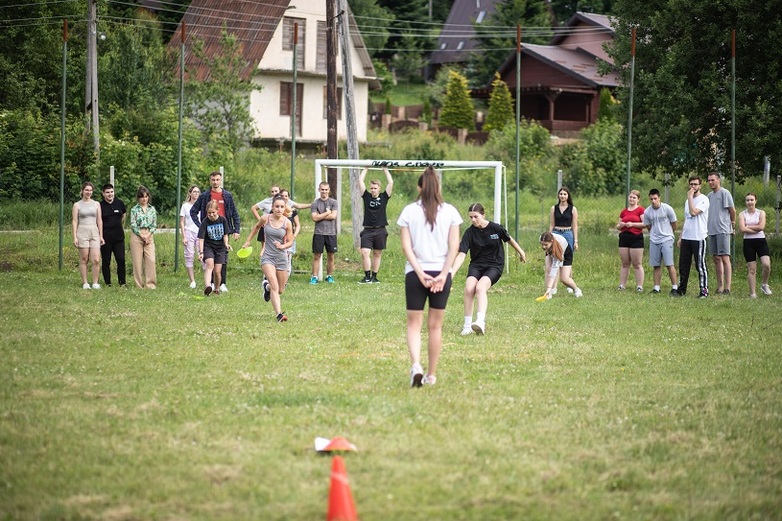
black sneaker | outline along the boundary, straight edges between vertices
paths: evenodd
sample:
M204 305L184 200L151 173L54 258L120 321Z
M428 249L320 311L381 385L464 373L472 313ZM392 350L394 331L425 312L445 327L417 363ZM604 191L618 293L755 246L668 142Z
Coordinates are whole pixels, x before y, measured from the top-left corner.
M209 296L212 292L213 290L211 286L206 286L204 290L204 294L205 296Z
M367 284L372 283L372 281L371 277L367 276L364 277L364 278L357 282L360 284Z
M706 290L702 290L699 295L698 298L700 299L707 298L708 296L708 291Z
M371 279L371 283L380 283L380 282L376 276L372 276Z
M658 294L662 292L658 289L652 289L651 292L653 294Z
M683 296L678 290L674 289L673 288L670 292L670 296L673 297L681 297Z
M726 296L730 296L731 293L729 289L725 289L723 292L723 295Z
M284 322L288 320L288 318L285 314L285 312L282 312L278 314L276 318L277 322Z
M268 280L264 280L262 284L263 288L263 297L266 302L270 302L270 291L269 287Z

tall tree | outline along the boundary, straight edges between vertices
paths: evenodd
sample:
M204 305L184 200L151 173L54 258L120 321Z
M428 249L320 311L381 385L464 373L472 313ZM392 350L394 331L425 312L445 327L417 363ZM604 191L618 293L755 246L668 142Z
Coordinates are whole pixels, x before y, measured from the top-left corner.
M728 174L730 169L731 129L731 29L737 29L736 87L736 146L737 176L746 175L760 170L763 156L777 154L782 135L782 63L777 48L782 35L782 0L755 1L751 0L732 0L721 2L706 0L652 0L642 3L631 0L617 0L613 9L617 16L616 37L611 53L623 74L625 87L618 90L620 121L627 121L631 25L637 26L633 114L633 159L641 170L652 172L666 171L679 176L716 169Z
M457 72L449 71L449 80L444 103L440 117L440 124L444 126L459 128L464 128L471 130L475 130L475 119L474 108L468 87L466 78Z
M474 24L479 47L482 52L474 52L470 61L471 79L473 84L486 85L493 77L505 60L516 50L516 28L519 23L524 27L534 27L539 30L533 36L522 34L523 43L546 43L550 38L552 33L548 31L539 31L540 28L550 28L552 20L545 0L507 0L498 4L495 12L480 24Z
M501 130L509 123L515 121L513 100L507 85L501 78L499 73L495 73L495 79L492 83L492 89L489 100L488 112L485 125L483 127L483 131Z
M369 53L373 57L385 48L390 35L389 27L393 22L395 18L394 14L388 9L379 5L377 0L349 0L349 4L350 8L353 13L362 36Z
M255 132L255 124L249 110L251 93L261 88L250 80L241 79L240 72L247 64L242 54L240 45L235 36L224 29L222 33L220 51L210 55L205 52L202 41L196 41L192 52L210 69L206 79L200 81L194 80L188 83L189 95L186 100L190 117L203 129L206 144L214 153L218 148L230 153L230 160L234 159L238 151L249 142Z

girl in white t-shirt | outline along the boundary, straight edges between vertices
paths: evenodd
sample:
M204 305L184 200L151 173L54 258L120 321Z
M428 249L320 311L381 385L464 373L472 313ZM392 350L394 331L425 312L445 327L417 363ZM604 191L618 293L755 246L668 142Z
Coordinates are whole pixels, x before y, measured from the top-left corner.
M180 211L180 230L184 247L184 256L186 269L190 283L190 289L196 288L196 283L194 277L194 264L195 250L198 239L198 234L199 228L192 219L190 215L190 210L200 195L200 190L198 186L194 185L188 189L188 198L182 205Z
M571 277L572 267L573 251L565 238L560 235L546 232L540 235L539 242L541 247L545 252L547 257L551 258L550 271L547 275L546 290L543 296L538 298L539 301L551 299L558 279L567 287L572 289L575 297L582 297L582 292Z
M434 385L436 381L436 371L442 344L442 329L446 306L452 284L451 269L458 252L460 234L459 226L463 221L455 207L443 201L440 190L440 184L435 170L430 165L418 179L419 198L404 208L398 220L403 251L407 260L405 271L405 284L407 319L407 341L412 364L410 375L412 387L421 387L424 383ZM428 342L429 369L425 377L420 363L421 339L424 305L428 299L430 305L427 320L429 337Z

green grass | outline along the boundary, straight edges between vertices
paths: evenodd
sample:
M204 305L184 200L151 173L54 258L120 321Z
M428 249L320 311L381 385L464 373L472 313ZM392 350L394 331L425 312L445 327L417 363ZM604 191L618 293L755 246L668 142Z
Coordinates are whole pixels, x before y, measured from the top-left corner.
M437 386L418 390L409 389L402 274L404 261L393 233L377 285L359 286L360 264L347 235L341 237L336 285L308 286L306 274L295 274L282 301L291 321L277 325L259 292L257 260L230 261L228 294L201 300L187 286L183 266L173 274L173 234L158 235L158 291L127 289L80 290L73 247L66 248L65 271L57 271L57 233L44 231L0 235L4 272L0 273L0 520L172 520L322 520L327 508L331 460L312 451L315 436L346 436L360 451L345 458L352 491L361 520L594 519L778 519L782 508L782 360L778 297L748 299L743 262L736 266L733 297L702 300L615 292L619 266L614 236L584 232L573 275L586 294L579 300L563 293L543 305L533 302L543 286L542 256L534 241L543 215L527 213L520 242L530 257L526 265L514 264L490 294L487 336L461 338L463 273L459 274L449 304ZM296 268L308 270L308 232L300 240ZM585 200L579 209L602 206ZM782 291L777 272L771 286Z
M427 85L415 83L406 83L401 80L398 85L394 87L388 95L391 99L393 105L398 106L421 105L426 97ZM370 94L370 98L373 103L386 103L386 95L374 95Z

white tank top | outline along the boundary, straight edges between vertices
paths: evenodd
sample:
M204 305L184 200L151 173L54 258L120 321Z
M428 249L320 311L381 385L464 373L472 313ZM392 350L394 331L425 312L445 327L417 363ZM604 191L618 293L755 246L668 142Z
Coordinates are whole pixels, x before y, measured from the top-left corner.
M749 214L747 210L743 210L742 214L744 218L745 225L750 226L758 225L760 221L760 211L756 210L753 214ZM764 230L756 233L744 233L744 239L750 239L765 238Z

